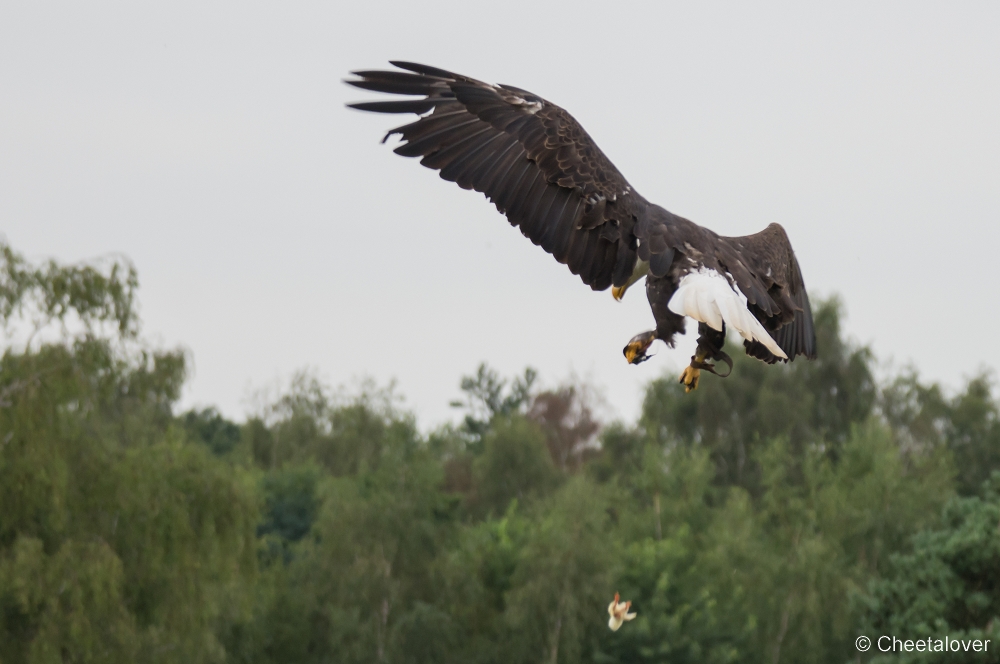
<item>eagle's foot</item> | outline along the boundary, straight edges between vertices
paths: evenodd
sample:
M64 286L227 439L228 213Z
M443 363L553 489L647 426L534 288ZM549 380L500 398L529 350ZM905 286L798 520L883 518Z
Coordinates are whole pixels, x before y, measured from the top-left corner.
M652 357L646 354L646 352L657 337L655 331L648 331L634 336L623 349L623 353L625 357L630 364L638 364Z
M697 389L701 371L697 368L689 364L682 372L679 382L684 385L685 393L689 393Z
M709 355L710 351L699 344L694 356L692 356L690 365L683 370L679 382L684 385L685 393L689 393L697 389L699 383L700 375L702 369L703 369L715 374L714 365L705 362Z

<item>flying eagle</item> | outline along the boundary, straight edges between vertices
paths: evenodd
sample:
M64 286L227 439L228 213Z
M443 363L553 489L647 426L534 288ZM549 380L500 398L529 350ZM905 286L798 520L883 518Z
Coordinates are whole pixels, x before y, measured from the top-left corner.
M647 351L656 338L673 347L675 335L685 332L685 316L700 323L697 351L679 379L687 391L696 389L701 369L716 373L714 362L724 362L732 370L732 359L722 350L728 325L742 336L747 354L770 364L803 355L814 359L816 346L811 309L797 260L784 229L775 222L753 236L723 237L648 201L635 191L575 119L563 109L534 94L512 86L489 84L431 66L392 60L400 71L362 70L345 82L361 89L416 98L351 103L351 108L380 113L415 113L419 119L389 131L382 141L398 133L403 141L395 153L420 158L422 165L439 171L441 178L485 194L501 213L528 238L554 256L595 291L610 288L618 301L629 287L643 277L657 329L634 336L622 351L631 365L648 359Z

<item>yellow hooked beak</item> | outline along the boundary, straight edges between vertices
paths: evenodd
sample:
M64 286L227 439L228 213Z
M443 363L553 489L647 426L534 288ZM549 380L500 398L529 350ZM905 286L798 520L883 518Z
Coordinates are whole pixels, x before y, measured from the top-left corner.
M628 287L627 285L619 287L612 287L612 295L616 301L621 301Z

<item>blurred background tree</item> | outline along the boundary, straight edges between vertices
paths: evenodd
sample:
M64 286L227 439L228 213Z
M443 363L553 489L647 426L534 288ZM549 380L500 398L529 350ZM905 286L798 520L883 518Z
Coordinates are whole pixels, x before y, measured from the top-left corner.
M873 634L913 634L920 638L940 638L946 635L955 640L990 640L990 646L983 652L894 653L876 657L871 661L944 662L958 658L989 662L1000 662L1000 619L1000 569L997 565L1000 553L1000 473L994 471L991 479L980 486L979 495L954 497L945 506L941 519L935 527L922 530L912 537L912 546L891 555L886 573L870 582L869 593L864 599L866 611L866 629Z
M423 432L391 386L334 390L308 371L294 375L286 388L265 393L244 422L231 421L211 407L175 412L187 361L182 351L152 348L141 339L135 304L136 270L121 258L80 265L30 264L6 244L0 246L0 313L5 342L0 368L0 662L283 662L840 662L856 659L855 635L925 630L1000 639L1000 551L997 540L1000 427L992 374L982 373L952 394L907 368L878 381L872 351L845 338L841 328L844 306L836 299L814 300L820 359L769 368L729 349L738 364L728 380L707 377L694 394L684 395L672 372L648 385L639 422L602 422L593 388L575 381L543 388L533 369L508 379L483 363L459 383L461 421ZM608 630L606 607L617 590L639 615L616 632Z
M150 349L139 342L134 302L137 279L131 264L118 260L92 265L62 266L51 262L35 268L5 244L0 245L0 313L6 335L0 373L0 658L3 662L96 661L224 661L226 652L217 635L219 624L247 612L256 570L254 528L258 520L257 498L245 474L217 460L204 446L189 444L171 411L185 377L184 353Z

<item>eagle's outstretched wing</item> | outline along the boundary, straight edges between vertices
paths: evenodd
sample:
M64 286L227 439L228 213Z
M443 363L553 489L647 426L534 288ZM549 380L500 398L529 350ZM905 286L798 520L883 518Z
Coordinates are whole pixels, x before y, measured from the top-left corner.
M520 232L565 264L595 291L626 283L635 265L637 243L633 231L637 212L647 206L584 130L565 110L535 95L512 86L492 85L433 67L394 60L393 65L405 71L355 71L356 80L345 81L358 88L401 95L416 95L415 99L351 103L354 109L384 113L414 113L422 115L418 120L390 131L385 138L398 133L405 142L394 150L399 155L422 158L420 164L439 171L442 178L485 194Z

